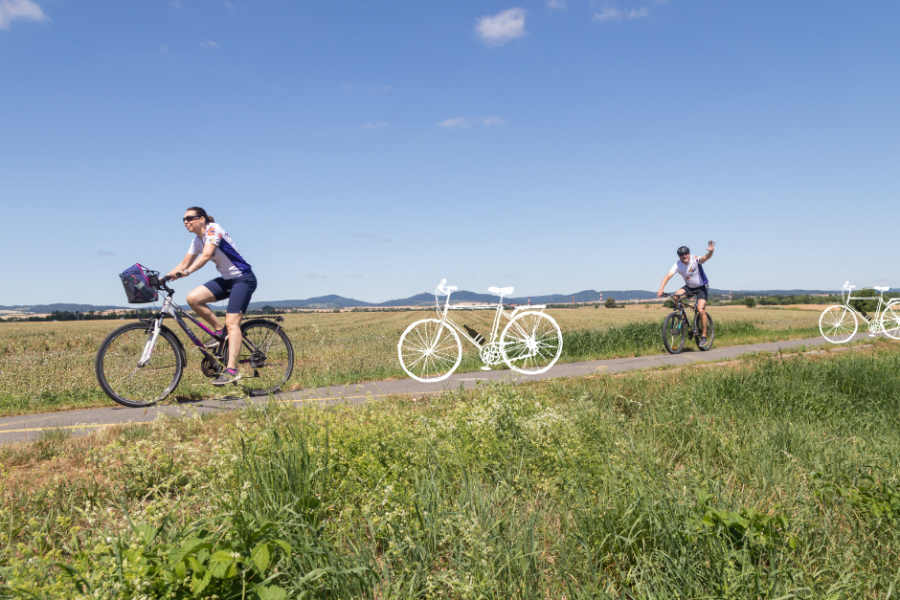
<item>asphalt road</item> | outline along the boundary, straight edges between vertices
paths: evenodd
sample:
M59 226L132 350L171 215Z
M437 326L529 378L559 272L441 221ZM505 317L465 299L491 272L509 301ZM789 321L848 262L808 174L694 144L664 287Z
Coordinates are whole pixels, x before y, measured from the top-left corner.
M426 384L409 379L365 383L294 391L276 394L274 400L285 403L316 403L320 405L339 403L361 404L371 399L398 394L417 396L440 393L450 389L471 388L488 382L498 384L521 381L580 376L601 373L614 373L668 366L680 366L700 362L719 362L750 353L787 351L802 346L810 347L829 345L822 337L817 338L717 348L703 353L692 347L677 355L661 355L558 364L545 373L537 376L526 376L507 370L482 371L455 374L440 383ZM38 437L45 429L66 429L77 435L84 435L109 425L152 421L159 415L182 416L239 409L247 405L242 398L226 398L171 404L141 409L126 408L120 406L8 417L0 418L0 444L24 441ZM861 333L855 336L854 341L869 339L869 334ZM272 401L266 398L256 398L256 403Z

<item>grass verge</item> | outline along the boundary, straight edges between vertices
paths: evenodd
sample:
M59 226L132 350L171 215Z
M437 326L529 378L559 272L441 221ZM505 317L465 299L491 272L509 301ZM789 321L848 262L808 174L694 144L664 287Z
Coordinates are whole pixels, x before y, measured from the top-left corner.
M38 451L2 451L0 594L40 597L146 597L501 598L880 598L897 597L900 555L900 351L887 345L830 356L760 357L723 370L688 368L673 373L591 377L482 388L422 401L394 399L355 408L265 408L214 418L165 421L103 433L87 439L53 440L63 450L48 459Z

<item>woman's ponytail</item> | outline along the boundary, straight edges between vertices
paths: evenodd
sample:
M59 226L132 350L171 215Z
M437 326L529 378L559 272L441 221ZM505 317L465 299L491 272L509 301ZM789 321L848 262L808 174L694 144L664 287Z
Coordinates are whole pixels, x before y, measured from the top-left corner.
M212 216L208 214L204 209L200 207L194 206L185 210L190 211L194 211L196 215L204 218L206 223L213 223L215 222Z

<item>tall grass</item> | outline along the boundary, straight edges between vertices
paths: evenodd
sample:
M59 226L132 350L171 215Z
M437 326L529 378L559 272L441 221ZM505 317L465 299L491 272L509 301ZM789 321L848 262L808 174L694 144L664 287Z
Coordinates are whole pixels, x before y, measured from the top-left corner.
M57 532L59 555L72 571L61 570L35 551L8 549L3 556L5 589L60 590L75 598L83 579L94 591L106 585L122 594L186 595L192 581L212 572L204 593L222 597L411 598L897 598L900 575L900 351L881 349L826 358L764 358L724 371L696 369L652 377L639 374L492 387L443 396L429 403L390 401L354 409L290 410L271 407L246 414L228 438L212 449L206 486L185 492L184 477L167 493L182 497L177 506L212 506L204 518L190 522L173 509L155 516L137 503L130 510L144 515L103 543L87 534ZM120 582L115 548L131 548L145 587ZM7 498L1 515L23 545L32 532ZM146 459L147 451L116 455L115 465ZM161 478L147 477L147 487L159 487ZM209 551L184 550L208 543Z

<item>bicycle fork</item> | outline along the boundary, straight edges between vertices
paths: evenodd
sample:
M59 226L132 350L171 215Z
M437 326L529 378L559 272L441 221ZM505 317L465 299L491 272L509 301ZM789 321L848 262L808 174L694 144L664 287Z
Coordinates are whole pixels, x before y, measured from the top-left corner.
M158 320L154 320L152 332L148 333L148 339L145 345L140 359L138 362L138 367L143 367L147 365L150 360L161 330L161 321L157 319Z

